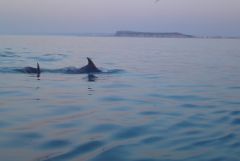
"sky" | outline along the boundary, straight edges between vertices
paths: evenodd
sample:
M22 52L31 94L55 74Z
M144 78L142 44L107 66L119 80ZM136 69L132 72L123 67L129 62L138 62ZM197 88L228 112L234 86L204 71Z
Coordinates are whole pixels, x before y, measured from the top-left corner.
M113 33L118 30L125 30L151 32L178 32L200 36L240 36L240 0L0 0L0 34L35 34L58 33Z

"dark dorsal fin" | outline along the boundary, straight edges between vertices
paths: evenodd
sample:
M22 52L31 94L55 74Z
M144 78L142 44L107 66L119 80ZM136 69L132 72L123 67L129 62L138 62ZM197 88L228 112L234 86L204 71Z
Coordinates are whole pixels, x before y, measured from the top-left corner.
M87 67L88 66L92 68L96 68L96 67L92 60L88 57L87 56L88 63Z
M40 74L40 67L37 61L37 74Z

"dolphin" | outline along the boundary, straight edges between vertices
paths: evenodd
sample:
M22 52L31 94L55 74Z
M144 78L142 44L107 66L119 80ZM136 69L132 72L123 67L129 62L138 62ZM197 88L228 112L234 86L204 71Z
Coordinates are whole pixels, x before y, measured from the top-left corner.
M36 73L39 77L41 72L39 64L37 62L37 67L36 68L28 66L21 69L16 69L19 71L25 73L29 73L31 74Z
M69 67L57 69L43 69L41 70L39 65L37 62L37 68L32 67L28 66L20 69L15 69L20 72L25 73L33 74L33 73L37 74L37 77L40 77L40 73L43 72L58 73L75 74L84 74L84 73L88 74L101 73L102 71L96 67L96 66L93 62L89 57L87 57L88 63L88 64L80 68L73 67Z
M40 67L38 63L37 64L37 68L31 67L24 67L23 70L25 73L33 73L40 74Z

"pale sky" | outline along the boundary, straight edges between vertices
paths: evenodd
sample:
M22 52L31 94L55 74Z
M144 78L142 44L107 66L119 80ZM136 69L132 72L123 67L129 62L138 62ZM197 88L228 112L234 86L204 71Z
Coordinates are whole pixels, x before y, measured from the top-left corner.
M112 33L118 30L149 31L150 32L180 32L188 34L199 35L203 36L208 35L212 36L216 35L229 36L240 36L240 0L157 0L159 1L153 0L0 0L0 34L21 34L56 33Z

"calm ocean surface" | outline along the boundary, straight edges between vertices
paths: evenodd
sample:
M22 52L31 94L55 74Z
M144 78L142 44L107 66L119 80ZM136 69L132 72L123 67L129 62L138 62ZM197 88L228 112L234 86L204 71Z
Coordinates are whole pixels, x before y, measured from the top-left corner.
M0 161L7 161L240 161L240 40L222 39L175 39L139 38L42 36L0 36ZM86 57L92 58L96 65L104 71L113 71L100 74L95 74L96 78L89 80L88 75L84 74L42 73L39 80L35 75L19 73L12 69L35 66L38 61L42 69L56 69L70 66L81 67L87 63Z

